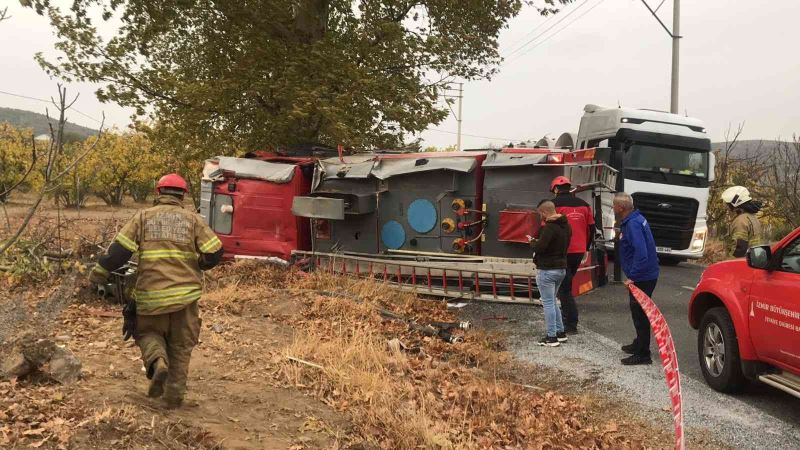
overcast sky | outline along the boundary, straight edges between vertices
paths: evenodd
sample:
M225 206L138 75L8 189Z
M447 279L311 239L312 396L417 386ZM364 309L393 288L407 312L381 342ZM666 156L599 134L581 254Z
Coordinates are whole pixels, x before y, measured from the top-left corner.
M464 87L462 138L464 148L558 134L565 131L575 132L585 103L669 110L671 40L639 0L578 0L551 19L542 18L528 7L501 36L501 55L510 55L500 74L490 81L467 83ZM704 120L713 140L721 140L729 124L745 123L744 137L772 139L800 134L800 57L796 54L800 36L800 2L793 0L772 0L768 2L719 0L682 0L680 111ZM54 84L32 59L36 52L54 55L54 38L46 20L28 9L21 8L16 0L0 0L0 7L8 3L11 19L0 23L0 91L46 99L55 92ZM128 123L129 110L96 101L91 85L73 84L68 89L81 95L76 109L97 120L104 111L110 124L122 127ZM426 145L444 146L455 144L456 121L452 118L422 134ZM0 106L44 112L45 103L0 94ZM672 27L672 0L667 0L658 12L667 25ZM70 120L82 125L97 127L96 121L75 113ZM515 53L511 53L532 38L536 39ZM647 0L654 8L661 0Z

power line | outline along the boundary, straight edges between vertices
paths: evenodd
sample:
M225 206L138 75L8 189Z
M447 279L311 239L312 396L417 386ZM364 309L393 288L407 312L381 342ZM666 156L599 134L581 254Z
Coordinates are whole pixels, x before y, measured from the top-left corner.
M49 100L22 95L0 90L0 94L3 94L15 97L51 104L53 103ZM98 123L102 123L101 121L72 107L70 110L75 112L80 115L85 117Z
M514 42L514 43L508 46L515 49L508 53L510 54L517 50L516 46L529 37L539 29L550 21L553 17L558 14L550 14L543 22L537 25L522 37Z
M606 0L600 0L590 8L574 19L563 27L557 30L552 34L546 37L544 40L540 41L528 49L511 60L507 60L504 64L507 64L511 62L520 58L531 51L540 46L567 28L571 25L579 20L605 1Z
M462 133L462 136L465 136L490 140L514 141L524 141L523 139L519 139L504 137L493 137L477 135ZM441 133L457 135L458 133L456 132L444 130L434 128L430 128L426 131L432 131Z
M586 5L589 0L582 0L584 1L559 18L560 19L549 27L526 42L521 46L515 50L504 56L507 58L513 55L527 46L538 39L552 29L558 25L581 8Z

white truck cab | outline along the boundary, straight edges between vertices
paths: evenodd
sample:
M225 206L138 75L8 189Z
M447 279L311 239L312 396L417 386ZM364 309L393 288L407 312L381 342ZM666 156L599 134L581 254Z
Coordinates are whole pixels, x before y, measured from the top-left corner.
M714 178L714 155L703 123L698 119L660 111L626 108L607 108L586 104L577 137L576 148L608 147L612 150L611 165L619 171L616 190L629 193L633 198L635 206L648 220L655 240L658 252L663 263L702 258L707 234L706 211L709 194L709 184ZM603 224L614 224L614 217L612 208L613 194L605 193L602 199ZM604 237L610 249L613 236L613 226L604 228Z

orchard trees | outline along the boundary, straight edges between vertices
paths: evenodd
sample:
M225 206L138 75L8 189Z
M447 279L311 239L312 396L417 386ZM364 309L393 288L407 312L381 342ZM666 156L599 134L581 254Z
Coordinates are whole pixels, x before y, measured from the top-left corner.
M87 187L89 192L101 199L108 205L116 206L121 205L125 195L129 194L137 201L145 201L148 195L153 192L154 182L160 175L163 170L163 156L155 151L147 136L143 133L132 131L121 133L112 131L98 144L98 148L86 162L82 171L88 174ZM82 143L83 148L94 144L94 138L90 138Z

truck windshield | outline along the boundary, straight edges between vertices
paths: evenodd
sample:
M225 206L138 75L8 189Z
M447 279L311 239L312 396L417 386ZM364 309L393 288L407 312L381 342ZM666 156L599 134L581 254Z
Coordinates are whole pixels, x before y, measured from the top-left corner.
M708 153L702 150L664 147L636 143L629 147L625 153L624 164L626 170L631 170L662 173L662 174L679 175L704 179L708 179Z

